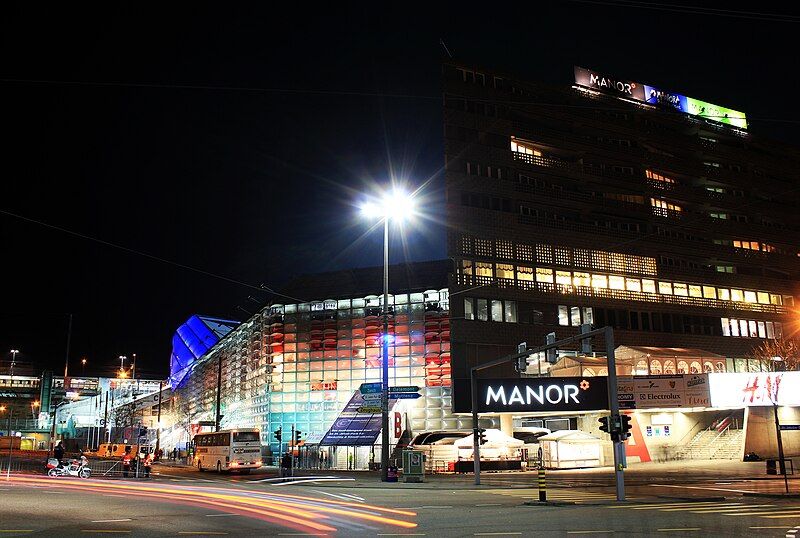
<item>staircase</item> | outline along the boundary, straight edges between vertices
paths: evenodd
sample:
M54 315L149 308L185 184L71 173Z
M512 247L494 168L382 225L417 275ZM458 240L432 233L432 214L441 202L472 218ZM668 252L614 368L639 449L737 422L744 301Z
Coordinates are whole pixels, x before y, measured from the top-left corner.
M742 445L744 438L744 430L726 428L720 432L715 429L709 429L698 432L687 445L679 449L676 454L676 459L689 459L693 460L710 459L737 459L741 457Z

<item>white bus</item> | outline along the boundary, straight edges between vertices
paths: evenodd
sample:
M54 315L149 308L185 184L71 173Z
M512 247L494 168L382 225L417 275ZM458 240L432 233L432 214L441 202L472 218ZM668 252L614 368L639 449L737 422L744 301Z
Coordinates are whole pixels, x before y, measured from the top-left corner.
M195 459L194 463L199 471L210 469L220 472L225 471L237 471L247 474L252 469L260 468L262 464L261 457L260 431L253 429L238 429L236 430L224 430L219 432L198 434L194 436L195 452Z

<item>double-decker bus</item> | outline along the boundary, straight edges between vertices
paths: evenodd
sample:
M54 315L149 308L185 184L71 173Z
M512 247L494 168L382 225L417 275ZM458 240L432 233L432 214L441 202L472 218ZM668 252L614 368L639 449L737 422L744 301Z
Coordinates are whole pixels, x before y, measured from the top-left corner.
M251 469L256 469L262 466L260 438L259 431L255 429L220 430L219 432L198 434L194 436L195 453L194 464L200 472L210 468L219 472L226 471L238 471L244 473L249 473Z

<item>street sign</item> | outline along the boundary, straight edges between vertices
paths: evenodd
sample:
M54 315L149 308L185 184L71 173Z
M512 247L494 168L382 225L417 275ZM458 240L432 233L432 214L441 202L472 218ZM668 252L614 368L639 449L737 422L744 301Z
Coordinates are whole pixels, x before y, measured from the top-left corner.
M417 392L421 389L417 386L393 386L389 387L389 393L412 393Z
M784 424L780 425L780 430L785 431L800 431L800 424L796 425L782 425Z
M380 393L383 386L381 382L376 382L372 383L362 383L359 389L362 394L375 393Z
M421 394L417 393L409 393L405 392L407 393L391 393L390 392L389 397L393 399L416 399L421 397Z
M361 398L365 401L373 401L377 400L377 401L381 400L382 395L379 391L378 393L371 393L363 394Z
M372 414L381 413L382 410L380 406L362 406L357 409L358 414L359 413L367 413Z

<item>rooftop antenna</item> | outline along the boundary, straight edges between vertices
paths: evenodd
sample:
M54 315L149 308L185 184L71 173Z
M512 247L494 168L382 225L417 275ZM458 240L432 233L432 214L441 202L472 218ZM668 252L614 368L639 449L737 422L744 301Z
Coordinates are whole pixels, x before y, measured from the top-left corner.
M453 57L447 46L442 38L441 37L439 42L450 59L454 58Z

